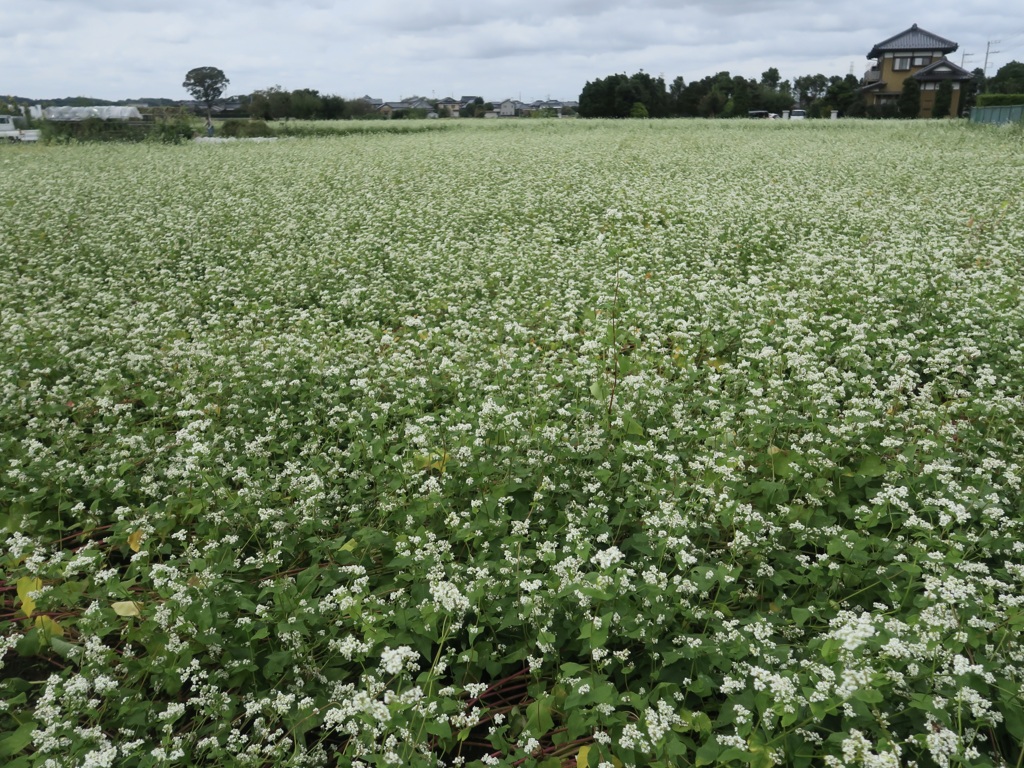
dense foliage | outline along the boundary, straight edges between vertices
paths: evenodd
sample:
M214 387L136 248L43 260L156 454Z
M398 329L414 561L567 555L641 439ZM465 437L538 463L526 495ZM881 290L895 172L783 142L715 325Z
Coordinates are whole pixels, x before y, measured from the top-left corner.
M763 72L760 81L733 75L726 71L686 83L682 77L676 77L667 88L662 77L655 78L642 70L632 75L616 74L586 82L579 99L579 114L583 117L615 118L638 117L747 117L751 110L764 110L780 114L794 107L806 107L811 117L827 117L833 109L845 115L862 116L865 110L857 79L854 75L825 77L821 74L797 77L792 81L782 80L778 70L773 67Z
M987 81L987 90L993 93L1008 94L1024 94L1024 63L1014 60L1000 67L994 76Z
M1024 338L1021 134L946 123L469 121L454 130L254 143L4 148L0 227L0 577L0 755L9 766L503 765L508 766L1019 765L1024 727L1024 526L1021 501Z
M333 94L322 94L314 89L298 89L289 91L277 85L255 92L248 97L246 111L250 117L263 120L293 119L308 120L338 120L365 116L372 112L371 106L361 99L349 100Z
M1024 104L1024 93L984 93L977 96L977 105L981 107L996 106L1012 106Z

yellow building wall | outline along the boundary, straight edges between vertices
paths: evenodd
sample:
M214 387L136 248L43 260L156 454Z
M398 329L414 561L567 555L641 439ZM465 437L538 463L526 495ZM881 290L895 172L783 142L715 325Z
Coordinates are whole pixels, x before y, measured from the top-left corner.
M880 79L885 85L884 91L872 91L868 96L868 105L876 105L901 94L904 82L909 77L927 66L912 66L906 70L895 71L895 57L887 58L883 56L879 61ZM930 118L936 91L921 91L921 105L919 116ZM952 116L960 115L960 90L954 90L951 111ZM927 55L931 57L929 64L941 58L935 55L933 51L919 51L921 52L901 53L901 57L923 56Z

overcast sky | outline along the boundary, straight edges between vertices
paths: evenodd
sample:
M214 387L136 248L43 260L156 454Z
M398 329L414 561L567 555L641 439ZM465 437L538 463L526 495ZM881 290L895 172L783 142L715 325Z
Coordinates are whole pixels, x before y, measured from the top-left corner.
M587 80L642 69L669 82L680 74L688 82L722 70L757 79L766 68L776 66L784 79L815 73L862 76L872 45L915 24L960 44L950 59L971 69L984 63L987 42L992 41L988 73L1011 60L1024 61L1024 3L1019 0L673 0L237 0L11 0L0 10L0 93L43 99L82 95L111 100L146 97L188 98L180 84L189 68L219 66L231 80L226 94L244 94L276 84L288 89L310 88L351 98L365 94L389 100L415 95L431 97L478 95L488 99L576 99Z

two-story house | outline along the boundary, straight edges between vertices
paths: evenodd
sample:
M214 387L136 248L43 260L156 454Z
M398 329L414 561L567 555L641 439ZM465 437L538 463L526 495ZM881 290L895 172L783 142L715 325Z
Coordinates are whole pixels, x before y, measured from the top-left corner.
M915 23L912 27L873 46L866 57L875 61L862 80L861 90L868 108L880 108L898 103L906 79L912 77L920 83L920 117L931 117L938 89L943 81L952 81L952 94L951 115L959 115L960 109L962 84L972 79L972 74L945 57L958 49L958 44L920 28Z

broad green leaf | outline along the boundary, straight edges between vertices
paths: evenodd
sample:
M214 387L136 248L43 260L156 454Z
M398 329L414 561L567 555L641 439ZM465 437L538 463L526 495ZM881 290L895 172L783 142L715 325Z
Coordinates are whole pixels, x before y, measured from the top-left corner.
M695 760L695 765L698 766L712 765L718 763L718 758L723 748L714 739L710 739L696 751Z
M878 456L867 456L862 461L857 470L856 474L868 477L879 477L885 474L886 468L884 464Z
M794 607L792 610L792 616L794 621L797 626L803 626L812 615L811 611L807 609L798 607Z
M561 665L560 668L563 673L568 676L574 676L589 669L588 667L574 662L568 662Z
M79 647L75 644L67 642L58 636L50 636L48 640L50 648L63 658L70 658L71 654Z
M35 624L46 638L57 637L63 637L64 633L63 627L58 623L48 616L36 616Z
M0 757L10 757L16 755L32 742L32 733L36 727L36 723L32 721L27 721L19 726L17 730L0 740Z
M42 581L38 578L25 576L19 579L16 586L18 596L21 601L21 610L27 618L32 616L36 608L36 604L31 594L42 588Z
M793 474L790 457L784 452L778 452L771 455L772 470L774 475L778 477L787 478Z
M642 437L644 436L644 431L641 425L636 420L629 416L625 423L625 430L627 435L632 435Z
M539 738L553 729L554 723L551 713L551 707L550 702L545 698L533 701L527 708L527 726L530 732L534 737Z

